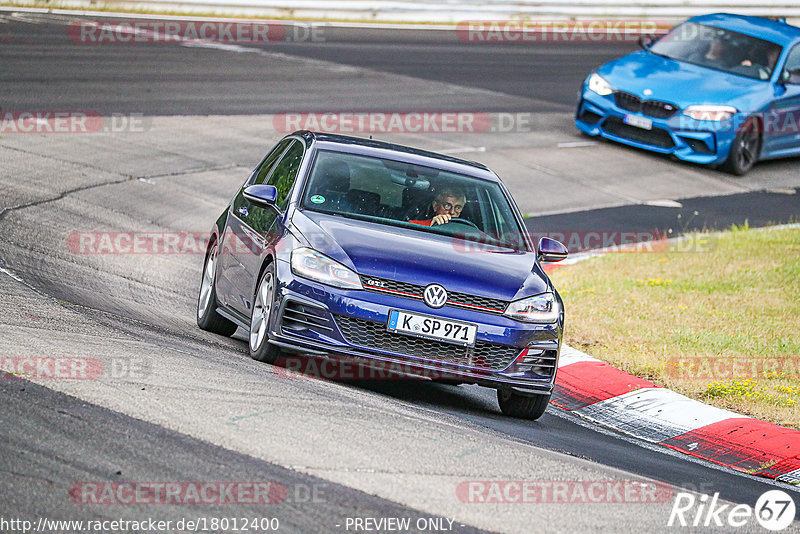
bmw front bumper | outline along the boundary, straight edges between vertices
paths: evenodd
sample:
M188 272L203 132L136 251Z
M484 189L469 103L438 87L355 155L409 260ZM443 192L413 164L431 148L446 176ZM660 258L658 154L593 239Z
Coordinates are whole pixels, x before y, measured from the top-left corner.
M700 164L720 164L727 159L736 131L736 119L731 119L724 121L699 121L682 114L679 110L669 118L659 118L646 115L640 112L633 113L617 106L614 94L602 96L584 87L576 109L575 122L578 129L591 136L598 136L620 143L655 152L673 155L682 160ZM629 116L643 120L650 121L652 127L648 129L631 124L625 119Z

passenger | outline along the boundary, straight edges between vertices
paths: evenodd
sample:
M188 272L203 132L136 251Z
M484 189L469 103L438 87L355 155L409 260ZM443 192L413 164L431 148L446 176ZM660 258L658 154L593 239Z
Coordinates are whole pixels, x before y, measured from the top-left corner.
M429 226L445 224L453 218L458 218L466 203L466 195L464 191L456 187L447 187L437 194L432 202L434 216L428 220L410 220L411 223L420 225Z

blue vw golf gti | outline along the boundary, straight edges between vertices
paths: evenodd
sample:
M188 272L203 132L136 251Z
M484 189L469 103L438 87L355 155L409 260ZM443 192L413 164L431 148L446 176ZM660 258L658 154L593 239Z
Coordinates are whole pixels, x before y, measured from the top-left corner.
M692 17L656 41L642 40L643 49L601 66L586 79L579 97L575 123L582 132L656 152L671 154L680 159L701 164L719 165L734 174L743 175L758 161L800 154L800 28L764 18L723 14Z
M300 131L283 138L258 165L211 230L196 312L199 327L223 335L232 335L239 326L248 333L250 355L257 360L274 364L283 353L359 362L367 366L390 365L404 376L436 378L458 383L474 383L497 389L502 413L533 420L543 415L553 390L564 322L562 300L541 267L541 262L562 260L568 254L563 244L543 236L536 249L509 194L497 176L483 165L406 147L364 139Z

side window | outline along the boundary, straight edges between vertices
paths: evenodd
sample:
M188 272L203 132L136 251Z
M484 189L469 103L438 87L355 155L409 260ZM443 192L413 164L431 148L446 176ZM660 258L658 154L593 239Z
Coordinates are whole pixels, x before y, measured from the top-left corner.
M252 177L250 183L247 185L262 184L272 168L274 164L287 147L292 141L291 139L287 139L280 142L266 157L262 162Z
M283 157L274 169L267 183L270 185L274 185L277 189L276 207L281 210L285 209L288 203L289 198L289 194L294 184L304 153L303 144L297 141L295 141L285 153Z

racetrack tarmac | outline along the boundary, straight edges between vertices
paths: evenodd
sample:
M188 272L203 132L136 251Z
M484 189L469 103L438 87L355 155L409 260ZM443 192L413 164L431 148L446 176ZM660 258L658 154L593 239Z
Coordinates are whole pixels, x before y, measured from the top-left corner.
M498 101L521 113L532 103L520 96L348 65L336 81L336 63L295 57L161 47L115 50L116 65L94 80L88 73L80 89L73 66L65 66L63 101L50 86L56 71L46 63L59 57L74 62L81 54L61 54L55 24L11 21L0 28L14 39L11 76L29 75L28 83L39 80L43 105L84 109L98 102L109 109L146 111L142 130L87 134L19 134L0 137L3 171L0 177L0 291L6 304L0 311L0 344L5 358L79 357L101 362L105 372L94 379L3 380L3 442L2 516L64 518L161 516L165 519L262 513L279 517L287 532L337 532L348 517L430 517L454 519L458 532L666 531L673 501L620 503L602 502L466 503L456 489L468 481L626 481L666 483L673 495L679 488L719 494L727 502L752 504L772 483L650 447L616 434L585 426L580 420L552 409L537 423L502 418L490 390L405 381L340 383L298 377L248 359L241 331L234 340L201 332L194 323L194 307L203 255L196 249L138 254L124 248L80 249L81 236L163 234L204 235L259 159L280 136L273 113L331 102L357 103L360 95L378 110L400 100L407 109L432 109L446 101L485 110ZM742 179L602 143L571 146L583 140L570 127L570 113L560 108L536 114L534 131L474 134L390 134L383 138L480 160L499 172L526 213L540 216L639 206L651 201L721 197L799 186L795 160L771 164ZM247 506L90 505L73 503L68 489L80 482L254 481L266 479L293 487L324 486L323 501L277 504L265 511ZM252 76L242 70L245 86L205 84L209 92L193 102L194 79L221 62L228 70L239 61L263 69L261 91L275 99L269 115L203 114L196 108L242 110L254 97ZM188 72L176 86L111 77L137 54L154 64L174 56ZM32 105L34 98L20 83L8 91L16 109ZM35 73L19 59L27 53L44 58ZM104 51L83 65L96 70ZM144 95L147 84L157 89L152 99ZM761 530L755 522L737 531Z

